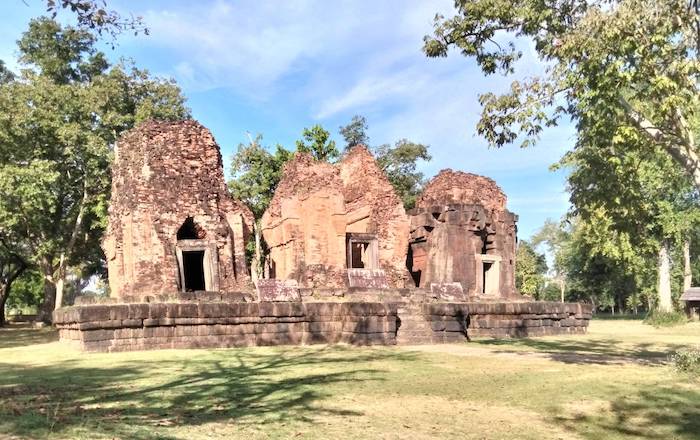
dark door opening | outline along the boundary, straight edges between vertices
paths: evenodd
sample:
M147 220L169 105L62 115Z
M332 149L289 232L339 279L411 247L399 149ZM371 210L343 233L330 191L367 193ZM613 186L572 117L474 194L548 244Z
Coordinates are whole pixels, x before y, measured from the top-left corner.
M204 250L200 251L183 251L182 254L185 291L201 291L206 289L204 271Z
M491 280L490 279L489 272L492 268L493 267L493 263L489 262L483 262L483 272L482 289L482 293L486 294L491 292L492 285L488 284Z

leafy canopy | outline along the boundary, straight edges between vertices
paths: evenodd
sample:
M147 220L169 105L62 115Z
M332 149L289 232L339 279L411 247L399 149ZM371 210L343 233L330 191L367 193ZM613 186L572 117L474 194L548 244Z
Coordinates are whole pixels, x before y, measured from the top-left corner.
M428 146L423 144L412 142L406 139L401 139L392 146L387 143L376 148L376 158L379 165L401 198L406 209L410 209L414 207L417 198L424 186L424 175L416 170L418 160L430 161L432 158L428 151Z
M282 167L294 154L278 144L272 153L262 145L262 135L258 134L249 144L239 144L238 148L232 159L232 171L233 179L229 181L228 185L233 196L245 202L251 209L257 219L261 218L272 198L282 175Z
M547 266L544 254L538 253L528 241L519 241L516 258L515 279L516 287L520 293L532 296L538 299L543 299L540 297L545 284L545 275L547 271Z
M538 138L544 127L555 125L564 114L572 117L581 129L594 124L607 114L624 113L625 124L651 140L673 158L700 188L700 163L694 134L689 122L697 118L700 66L700 1L689 0L455 0L457 15L451 18L436 17L434 35L425 37L424 51L431 57L446 56L451 46L459 49L463 55L474 58L485 74L514 72L521 54L516 43L520 40L531 40L546 69L544 75L513 82L510 91L501 95L487 93L480 96L483 111L477 129L492 145L499 146L519 140L522 146L530 145Z
M95 32L99 35L107 34L115 39L117 35L127 31L131 31L136 35L142 32L147 35L149 32L140 16L134 16L124 17L116 11L107 9L107 5L106 0L46 0L47 11L54 20L60 10L68 10L75 15L79 29L87 30L91 32Z
M350 123L339 128L339 132L346 142L345 150L348 150L353 147L359 145L363 145L368 146L369 142L369 137L366 132L368 128L365 116L355 115L352 118Z
M296 147L298 152L309 153L317 160L330 162L338 158L340 154L336 147L335 141L330 139L330 133L321 126L317 124L309 128L304 128L302 135L302 139L296 141Z
M20 76L0 85L0 194L0 235L11 236L18 240L18 248L29 261L41 269L47 283L53 285L64 279L67 267L101 259L99 241L106 222L106 210L110 186L109 170L110 152L120 134L146 118L181 119L190 117L180 90L173 82L150 77L150 73L122 63L109 67L103 55L96 51L94 37L88 33L68 27L64 28L48 19L42 18L33 21L18 43L20 62L24 67Z

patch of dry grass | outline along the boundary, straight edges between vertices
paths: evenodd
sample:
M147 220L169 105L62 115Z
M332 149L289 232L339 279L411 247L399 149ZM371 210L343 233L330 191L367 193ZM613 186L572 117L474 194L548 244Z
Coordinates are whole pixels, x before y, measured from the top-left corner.
M53 336L31 329L0 330L0 371L0 435L34 438L204 439L209 438L413 438L532 438L644 438L648 439L695 438L700 430L700 383L674 373L664 362L669 351L700 340L700 327L694 324L670 329L656 329L631 321L594 321L589 335L499 342L481 340L476 343L420 347L390 347L362 348L342 346L270 347L223 350L171 350L110 354L84 354L52 340ZM6 341L14 336L28 343L22 347Z

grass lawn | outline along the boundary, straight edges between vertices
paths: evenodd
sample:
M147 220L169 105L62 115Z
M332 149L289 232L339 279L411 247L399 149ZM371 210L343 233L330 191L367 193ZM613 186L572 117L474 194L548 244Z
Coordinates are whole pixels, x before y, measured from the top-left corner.
M0 438L120 438L124 439L287 438L465 438L550 439L591 438L700 439L700 380L675 373L666 363L668 355L679 348L700 343L700 324L694 323L670 329L657 329L632 320L595 320L588 335L503 341L485 340L450 345L362 348L343 346L284 347L208 350L171 350L110 354L84 354L57 342L54 331L12 327L0 330Z

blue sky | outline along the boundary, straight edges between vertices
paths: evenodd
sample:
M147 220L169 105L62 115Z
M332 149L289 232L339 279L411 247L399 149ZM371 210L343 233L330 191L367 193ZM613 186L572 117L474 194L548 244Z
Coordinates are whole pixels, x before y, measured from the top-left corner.
M338 127L347 123L355 113L367 117L371 144L392 143L402 138L429 144L433 160L418 166L429 177L446 167L486 175L496 180L508 197L508 208L519 215L519 238L527 238L548 218L559 218L568 208L564 174L547 169L575 142L575 131L569 124L546 130L537 146L524 150L514 146L490 150L474 129L481 109L477 100L479 93L505 91L512 79L494 75L485 78L473 61L455 53L444 59L428 59L421 51L423 35L430 33L435 12L451 15L453 1L325 1L303 0L271 1L110 1L109 8L142 16L151 32L150 36L121 36L115 49L103 49L113 61L122 56L132 58L138 66L162 76L173 77L182 87L194 116L212 131L222 149L226 164L239 143L248 141L246 132L263 134L265 144L292 147L304 127L319 123L331 131L339 143ZM42 14L43 0L4 0L0 22L0 59L15 67L15 42L31 18ZM543 68L528 45L523 44L524 56L518 67L520 76L535 75Z

